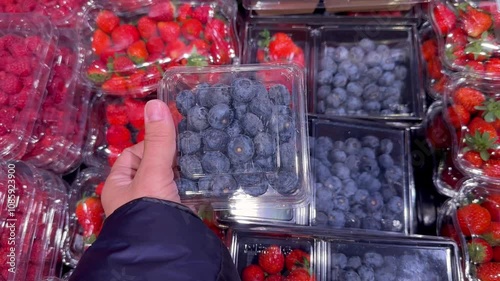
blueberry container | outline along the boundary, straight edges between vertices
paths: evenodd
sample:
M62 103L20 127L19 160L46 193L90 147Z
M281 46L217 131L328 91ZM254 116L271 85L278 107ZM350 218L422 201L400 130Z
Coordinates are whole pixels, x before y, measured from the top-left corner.
M284 208L307 204L310 198L309 171L307 152L307 140L305 87L303 71L296 65L255 65L208 67L197 68L193 67L176 68L166 72L158 93L160 98L177 111L182 118L177 127L178 137L178 163L181 176L177 184L184 202L195 202L210 201L215 209L231 209L235 207L243 209L262 208Z
M244 209L238 209L236 208L217 212L217 220L227 224L231 224L235 223L240 224L249 224L256 223L264 225L309 225L309 217L310 207L306 206L307 207L301 207L290 209L268 208Z
M315 193L314 202L311 206L311 224L322 228L351 229L362 229L367 232L380 231L393 232L407 234L413 233L414 225L414 186L409 148L409 132L407 128L392 127L387 125L359 120L347 119L328 120L314 119L312 123L310 149L313 189Z
M388 21L385 25L362 19L350 19L345 21L330 22L318 28L312 55L311 76L310 112L324 117L339 116L348 116L372 119L414 121L422 120L424 116L425 104L422 71L422 64L420 59L417 27L414 22L394 22Z

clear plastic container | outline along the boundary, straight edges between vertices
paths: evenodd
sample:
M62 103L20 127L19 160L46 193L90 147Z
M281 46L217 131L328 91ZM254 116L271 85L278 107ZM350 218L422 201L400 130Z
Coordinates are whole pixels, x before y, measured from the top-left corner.
M235 28L237 8L236 2L228 0L216 0L195 2L184 0L176 1L159 1L134 5L131 10L124 10L112 2L107 1L96 4L85 12L81 33L81 47L85 52L85 59L82 74L83 78L97 89L108 95L143 97L155 91L165 70L171 66L188 65L199 66L237 63L239 59L239 43Z
M426 1L418 0L400 0L388 2L386 1L353 0L323 0L326 11L331 12L362 12L385 11L407 11L411 9L415 4L421 3Z
M291 0L280 1L266 0L244 0L242 2L245 9L256 12L258 16L263 15L279 15L302 14L311 14L318 8L322 8L322 3L318 0L307 1Z
M312 137L310 142L311 167L315 193L315 203L312 207L311 216L312 224L322 228L335 228L362 229L367 232L382 231L408 234L413 233L414 211L414 187L409 147L409 129L397 128L377 123L338 119L337 121L313 120L312 125Z
M56 40L55 39L56 31L48 19L40 16L21 14L1 14L0 19L0 39L3 48L0 57L3 62L2 69L0 103L0 148L0 156L5 159L20 159L24 153L42 102L50 70L50 66L53 60Z
M60 156L64 156L62 151L67 140L73 137L74 127L78 125L74 112L78 110L74 105L74 98L76 94L80 64L79 59L79 51L77 45L78 34L75 30L69 29L59 29L58 45L55 51L56 55L52 65L52 72L47 85L46 92L46 96L43 102L29 142L27 150L22 160L32 163L37 167L46 168L52 163L56 161L66 161Z
M415 121L423 119L425 111L425 97L423 82L421 57L419 51L417 26L414 22L397 21L381 23L363 19L340 20L329 22L315 31L317 35L312 56L311 75L310 79L312 91L310 107L310 112L326 117L335 116L352 116L373 119Z
M102 96L96 96L93 98L88 121L88 134L84 150L84 163L89 166L111 167L124 149L143 140L144 138L144 109L146 102L154 97L154 95L139 99L131 98L126 98L104 95Z
M477 77L464 76L457 74L452 79L445 92L444 102L447 107L444 111L445 118L451 130L455 132L453 135L455 139L453 147L455 165L466 175L490 182L500 183L500 168L498 167L500 148L498 145L498 132L500 132L499 119L495 115L497 111L496 106L500 103L496 89L500 85L500 81L488 80Z
M256 223L264 225L286 225L290 224L295 225L309 225L309 207L298 207L300 208L286 209L270 208L248 209L234 209L217 212L217 220L221 221L221 222L230 224L234 223L243 224L249 224Z
M182 201L194 203L210 201L215 209L221 209L266 207L281 208L307 204L310 198L309 171L307 152L307 135L305 107L305 89L302 70L294 65L244 65L246 66L192 67L176 68L166 72L159 90L159 98L180 112L185 118L178 123L178 157L177 161L182 177L177 181Z
M494 234L500 222L500 200L499 202L500 195L498 185L489 184L472 179L464 181L460 188L460 195L447 201L440 209L440 216L438 222L438 234L449 238L453 240L460 246L465 276L469 280L489 280L487 270L496 277L498 274L498 269L487 269L491 266L498 265L498 261L492 257L495 250L491 250L499 243L499 239Z
M87 237L84 237L84 229L79 223L75 213L75 211L78 201L88 197L99 196L99 190L96 194L96 188L104 183L109 173L109 169L92 167L80 171L72 185L69 200L69 221L68 228L63 247L63 261L65 265L75 268L85 250L91 245L85 241Z

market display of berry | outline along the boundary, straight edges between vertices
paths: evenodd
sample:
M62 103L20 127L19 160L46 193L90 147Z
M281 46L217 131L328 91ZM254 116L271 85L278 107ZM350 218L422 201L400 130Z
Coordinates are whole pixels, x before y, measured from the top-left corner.
M434 98L438 99L442 98L444 92L444 88L449 79L447 74L445 72L439 56L438 41L436 37L435 33L430 26L424 30L422 35L424 39L421 46L421 52L426 65L427 81L427 86L429 94Z
M259 33L260 37L257 44L259 48L258 49L256 55L257 62L261 63L278 62L290 62L295 63L301 66L304 66L305 62L304 50L295 43L290 35L282 32L277 32L271 35L270 30L265 29Z
M407 66L409 55L407 49L384 44L379 44L374 40L364 38L353 45L326 46L320 54L318 71L315 77L315 113L339 116L371 116L408 115L410 111L407 102L403 96L408 87L406 79L410 74Z
M133 12L123 13L102 7L97 7L86 11L85 18L92 30L87 30L91 39L85 47L93 52L87 53L85 61L86 78L104 93L112 95L144 97L155 90L166 68L179 65L198 66L230 64L237 55L237 47L233 22L235 15L234 2L222 1L220 7L214 3L201 4L181 3L176 1L162 0ZM232 10L233 15L225 13Z
M31 12L48 17L52 22L58 26L75 25L78 18L78 13L81 13L84 7L88 2L84 0L59 0L55 1L41 0L15 0L11 1L2 1L0 4L0 13L27 13Z
M334 228L359 228L371 230L405 232L404 216L405 210L405 188L402 184L404 173L402 164L393 150L394 146L399 144L388 138L379 138L372 135L366 135L359 139L352 137L345 139L340 138L334 139L324 136L310 139L311 161L315 191L315 206L316 212L315 225L319 225Z

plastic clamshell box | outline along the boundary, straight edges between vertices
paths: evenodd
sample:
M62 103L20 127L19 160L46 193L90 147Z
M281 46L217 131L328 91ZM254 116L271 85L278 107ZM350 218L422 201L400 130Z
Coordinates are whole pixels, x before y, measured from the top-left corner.
M352 11L361 12L384 11L406 11L410 10L413 6L420 3L426 2L428 1L416 0L399 0L388 2L379 0L375 1L363 0L325 0L323 1L326 11L331 12L354 12Z
M59 0L55 1L41 0L37 0L33 1L29 0L16 1L17 5L12 2L8 2L4 5L0 6L0 12L5 13L35 13L35 14L48 17L55 26L67 26L69 25L74 26L77 22L84 8L90 1L80 0Z
M267 208L245 209L233 209L217 212L217 220L225 223L232 224L230 223L247 224L258 223L264 225L286 225L290 224L297 225L309 225L309 207L299 207L291 209Z
M129 1L99 1L86 10L83 16L80 47L84 50L84 59L82 73L82 79L88 82L96 91L100 91L105 94L121 96L144 97L155 91L166 69L173 66L190 65L198 66L230 64L239 62L239 43L236 31L237 2L229 0L204 0L195 2L186 0L164 1L146 1L132 2L128 7L120 5ZM147 17L150 8L163 3L169 3L177 9L183 5L189 5L193 8L204 6L212 8L208 15L208 20L221 20L224 24L221 29L217 22L213 28L213 33L204 29L211 24L198 22L192 29L199 31L197 35L189 34L180 27L181 22L175 18L171 21L167 20L160 20L156 22L179 23L178 35L167 34L163 35L157 30L157 35L143 35L138 32L126 31L131 36L140 37L134 42L145 42L145 38L152 38L164 40L160 44L158 40L154 41L156 51L152 51L153 47L146 45L146 60L139 56L144 56L142 47L129 52L127 44L124 48L113 40L121 35L112 36L102 31L111 45L106 49L97 53L93 50L92 39L96 31L100 30L96 25L96 19L100 11L108 10L116 14L121 20L121 25L131 25L135 26L141 17ZM114 66L114 58L123 53L131 59L125 67L121 67L119 72ZM96 65L98 69L103 70L100 74L101 78L92 80L87 73L88 69L93 70ZM175 29L170 26L165 26L168 31ZM163 44L163 51L156 50ZM136 60L134 55L130 55L140 53ZM224 34L216 33L222 29ZM171 43L171 36L175 37Z
M408 128L399 128L374 122L339 118L335 120L324 120L318 119L312 120L312 126L311 133L315 141L314 149L311 149L311 167L314 189L314 204L311 204L311 224L322 228L353 229L362 229L367 232L385 232L409 234L413 233L415 217L414 208L415 204L414 200L415 194L410 152L409 132ZM380 146L374 149L377 165L361 166L368 161L371 153L364 154L364 148L370 147L363 144L363 137L374 136L381 142L385 139L392 143L392 149L389 153L382 153ZM359 139L359 147L350 153L345 149L345 162L340 162L339 158L333 158L333 152L339 140L345 145L347 139ZM393 166L398 168L401 177L396 180L387 177L398 171L391 172L392 167L384 168L378 158L384 154L389 155L392 160ZM346 207L338 204L344 204L349 201L348 211L353 217L344 217L345 222L335 216L330 219L332 211L346 209ZM393 197L398 197L403 200L397 205L405 210L398 214L390 209L388 204ZM337 166L346 167L349 171L348 177L340 174L341 168L338 168L338 174L334 169L336 163L343 163ZM383 206L375 207L369 206L369 199L379 198L376 204L380 204L383 198ZM368 227L369 223L363 224L363 219L371 216L375 220L374 227ZM355 193L347 190L348 182L354 182L356 188ZM328 169L326 176L319 173L320 166ZM323 150L326 142L333 144L332 149ZM362 197L356 198L361 190L368 191ZM380 184L368 186L374 180L378 180ZM361 181L367 174L372 180ZM377 166L380 174L374 175L371 171L376 171ZM358 161L353 162L352 167L347 165L353 159ZM332 206L322 206L331 201ZM325 162L330 163L331 167L325 166ZM328 195L332 196L332 201L328 200ZM318 194L318 187L323 189ZM322 217L318 216L321 209ZM326 200L322 203L318 199ZM383 214L387 210L387 217ZM339 188L338 183L342 183Z
M83 230L77 220L75 212L76 206L78 201L85 197L94 195L96 186L105 181L109 173L109 169L93 167L80 171L72 185L69 198L69 208L68 212L69 216L68 228L63 247L63 263L74 268L77 264L85 250L85 245L83 237Z
M394 21L392 25L390 20L382 24L371 22L364 19L353 20L339 21L335 24L329 23L318 28L312 55L311 74L310 80L312 84L310 92L311 99L310 104L310 112L326 117L343 115L332 111L322 112L318 105L321 99L318 94L319 85L318 80L321 69L320 61L327 51L328 46L336 48L342 46L348 48L355 46L363 39L370 39L376 44L382 44L392 49L397 49L401 52L401 62L397 62L396 66L405 67L407 71L405 78L397 81L401 87L400 94L397 101L398 107L394 112L382 115L380 109L378 113L368 113L359 116L349 113L346 107L346 115L371 119L417 121L423 119L425 112L425 95L423 85L422 67L416 23L409 21L407 23ZM379 89L379 94L386 94L389 92ZM376 86L382 86L377 80ZM347 83L352 82L349 77ZM323 101L326 103L326 96ZM369 83L363 87L369 86Z
M24 40L24 38L32 38L39 37L40 41L32 45L37 49L32 52L36 57L31 69L32 83L26 82L24 94L26 95L26 103L16 107L12 106L5 107L11 110L4 116L8 121L2 121L2 131L6 132L0 138L0 155L5 159L18 159L22 157L25 152L29 138L30 137L42 102L44 97L44 92L50 72L50 66L52 62L54 54L52 51L53 44L57 43L56 35L58 33L48 19L42 16L22 14L0 14L0 36L18 36L19 40ZM19 97L2 92L2 98L13 104ZM10 56L8 52L5 53Z
M251 11L255 11L259 16L278 15L303 14L312 14L316 8L321 8L322 5L319 0L304 1L292 0L283 0L279 1L267 0L244 0L243 3L244 8Z
M282 129L288 128L292 132L291 124L296 127L287 139L278 127L269 124L271 138L275 138L276 152L270 156L274 160L267 172L250 171L252 164L248 162L251 167L246 166L239 172L235 172L238 167L232 164L229 172L224 174L244 179L245 186L237 183L237 189L232 193L213 196L207 191L187 191L186 194L181 194L181 199L186 202L197 202L210 201L215 209L229 209L236 207L245 209L257 207L261 208L272 207L284 208L307 204L310 198L309 173L309 168L307 152L307 132L305 108L306 108L304 75L302 70L294 65L271 65L214 66L198 68L194 67L181 67L167 70L158 92L159 98L167 103L170 107L176 108L176 97L181 91L188 90L197 91L196 87L203 83L209 83L207 90L218 91L221 84L230 85L237 78L247 78L262 91L262 84L268 87L283 85L288 89L291 98L289 106L277 104L272 106L272 112L268 113L269 122L288 116L290 120L284 123ZM271 183L278 184L277 178L286 173L298 180L295 188L288 190L286 195L281 195L269 184L266 192L259 196L253 197L244 192L243 188L254 189L253 180L247 180L248 176L260 178L258 185L268 181ZM206 170L186 176L195 180L207 178ZM285 145L291 155L286 155L289 160L286 164L281 156L285 155L280 150L286 151ZM228 91L233 91L234 86L227 86ZM225 154L227 148L223 148L221 153ZM292 187L279 186L287 189ZM216 82L219 86L213 87ZM202 155L204 150L200 148Z
M252 264L258 264L258 256L265 251L268 246L277 245L285 256L295 249L299 249L309 254L311 267L309 271L315 278L310 280L325 280L320 278L322 263L321 256L323 252L322 247L322 241L314 238L308 235L304 235L292 233L275 233L264 231L257 230L233 230L231 234L231 246L230 251L239 274L241 275L244 268Z

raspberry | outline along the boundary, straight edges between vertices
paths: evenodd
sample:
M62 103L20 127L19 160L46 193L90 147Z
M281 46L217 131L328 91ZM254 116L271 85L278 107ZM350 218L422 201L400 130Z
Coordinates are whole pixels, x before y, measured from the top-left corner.
M29 76L31 74L32 70L31 63L32 63L30 58L26 56L22 56L24 57L19 57L9 63L4 67L6 71L21 77Z
M53 70L55 74L55 76L59 77L67 81L68 81L71 79L74 72L72 68L71 68L67 65L63 65L57 64L53 66Z
M130 124L135 128L139 130L143 128L144 128L144 112L145 102L138 100L129 98L125 100L125 104L128 110L128 116Z
M31 51L29 50L27 45L22 41L15 41L17 42L12 42L8 48L9 52L15 57L19 57L31 55Z
M5 105L7 105L9 103L9 99L8 95L1 91L0 92L0 106Z
M34 81L33 76L29 76L25 77L22 77L21 79L22 85L23 83L24 88L32 88L34 84Z
M30 93L26 90L24 89L17 94L12 96L10 100L10 105L14 107L20 111L25 107L28 102L29 94Z
M108 124L113 125L124 125L128 124L129 120L128 119L127 107L125 105L121 104L108 104L106 108L106 117Z
M111 125L107 130L106 135L107 143L110 145L118 146L131 144L131 135L130 131L124 126L122 125Z
M10 129L6 127L8 126L5 125L0 123L0 137L4 136L10 133Z
M10 34L6 35L1 38L0 39L1 40L5 50L9 50L12 48L12 44L19 41L23 40L23 38L19 36L13 34Z
M0 89L4 91L5 93L9 95L13 95L17 93L22 89L22 85L20 80L15 75L8 73L0 73Z

